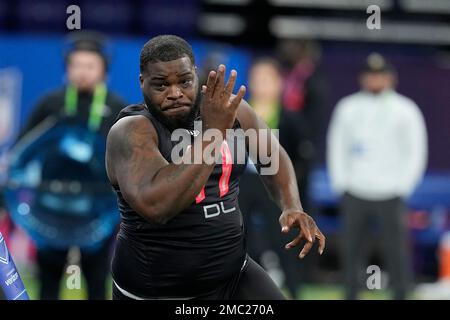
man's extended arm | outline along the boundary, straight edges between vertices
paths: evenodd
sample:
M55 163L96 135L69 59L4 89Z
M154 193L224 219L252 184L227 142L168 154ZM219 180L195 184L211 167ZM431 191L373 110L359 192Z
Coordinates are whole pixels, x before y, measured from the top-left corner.
M299 235L292 241L286 245L286 249L299 245L302 240L306 240L306 243L299 256L302 258L309 252L316 238L319 240L319 252L322 253L325 246L325 237L317 227L313 219L303 211L298 191L297 183L292 163L284 149L270 131L264 122L258 118L249 105L243 100L238 110L238 118L244 130L253 129L258 131L264 130L262 134L259 132L258 137L258 147L263 148L274 161L279 161L278 166L278 170L272 174L261 174L262 181L268 190L272 198L277 204L282 211L279 220L283 233L288 233L293 226L300 229ZM257 163L255 146L249 145L249 151L255 163ZM269 153L278 152L278 157L274 154ZM261 141L262 138L267 141ZM266 144L269 147L265 148Z

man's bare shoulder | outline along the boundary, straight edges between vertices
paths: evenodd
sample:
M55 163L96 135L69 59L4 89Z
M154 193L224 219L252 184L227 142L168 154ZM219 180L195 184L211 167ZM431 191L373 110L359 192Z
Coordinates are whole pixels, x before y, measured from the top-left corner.
M141 115L134 115L122 118L115 123L111 128L107 137L106 154L106 164L108 177L113 184L117 183L117 178L123 170L129 166L131 161L136 158L147 157L147 154L152 152L157 148L158 140L156 131L152 123L148 119Z
M157 141L157 135L156 130L151 122L145 116L139 115L134 115L120 118L111 128L108 135L108 142L112 141L117 143L130 141L128 142L143 140L150 140ZM107 146L111 146L109 142Z

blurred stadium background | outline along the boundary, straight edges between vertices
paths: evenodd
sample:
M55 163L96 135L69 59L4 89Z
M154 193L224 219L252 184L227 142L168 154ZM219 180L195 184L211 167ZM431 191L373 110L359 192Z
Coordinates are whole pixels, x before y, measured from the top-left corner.
M171 33L186 37L192 44L199 66L205 66L213 54L220 54L219 62L239 71L239 84L247 84L247 73L252 62L257 56L273 54L278 40L282 38L308 38L317 41L321 47L322 68L330 87L326 110L323 114L317 161L309 185L311 198L318 224L327 236L328 249L325 255L317 261L315 283L302 287L298 297L304 299L339 299L343 297L337 251L340 234L340 221L336 206L336 198L331 191L325 167L325 135L331 113L338 99L357 90L357 74L360 64L368 54L374 51L380 52L394 64L399 74L398 91L414 100L422 110L427 124L429 149L427 173L423 181L408 201L409 209L408 221L416 285L438 282L448 260L443 249L444 235L450 231L450 37L450 0L245 0L139 0L135 1L117 0L81 1L49 0L0 0L0 182L5 180L8 147L41 95L62 84L64 80L64 68L62 56L65 46L67 7L74 3L81 7L81 28L102 31L109 36L108 52L112 60L108 78L109 87L130 103L142 101L138 84L139 52L143 44L152 36ZM23 233L17 232L10 237L10 249L18 265L31 298L37 298L37 283L34 277L33 256L29 241ZM368 30L366 26L367 6L373 4L381 8L382 30ZM83 290L63 290L62 298L85 298ZM363 293L363 299L386 299L386 291ZM424 290L413 293L412 298L427 298ZM371 259L376 262L379 257L375 254Z

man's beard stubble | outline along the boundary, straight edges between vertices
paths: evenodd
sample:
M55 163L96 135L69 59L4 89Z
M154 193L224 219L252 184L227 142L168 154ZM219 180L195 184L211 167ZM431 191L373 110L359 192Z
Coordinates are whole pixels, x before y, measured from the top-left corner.
M144 101L150 113L159 121L164 125L171 131L179 128L183 128L192 130L194 125L194 121L200 119L200 109L201 95L201 91L199 90L196 96L196 99L190 111L187 115L182 118L175 119L171 119L164 115L160 108L153 103L144 93L143 95Z

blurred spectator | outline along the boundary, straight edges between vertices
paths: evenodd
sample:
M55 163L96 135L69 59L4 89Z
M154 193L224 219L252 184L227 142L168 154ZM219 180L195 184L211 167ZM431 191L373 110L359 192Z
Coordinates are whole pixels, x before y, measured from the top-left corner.
M68 84L44 96L33 110L24 128L19 135L19 139L25 135L48 117L59 119L70 119L75 124L79 124L103 135L105 138L118 113L126 104L123 100L107 89L105 82L109 61L105 52L104 39L102 35L91 32L73 32L69 38L70 47L65 58ZM67 259L68 248L64 250L47 246L43 248L37 247L37 262L39 267L40 293L40 299L57 299L59 294L60 282ZM87 283L89 299L105 299L106 278L109 273L109 260L111 241L109 240L103 243L100 248L94 251L81 249L81 267Z
M199 82L200 85L206 85L209 73L212 70L216 70L219 64L224 64L226 65L229 60L229 56L225 52L224 47L219 46L208 51L208 53L202 62L201 66L198 70Z
M50 116L57 117L73 116L82 123L88 123L88 126L98 131L106 137L107 133L114 122L116 116L121 109L125 104L123 100L115 94L107 89L105 82L109 63L105 48L103 43L105 40L101 34L90 32L74 32L69 38L69 48L65 58L68 85L63 87L45 95L34 108L25 125L19 135L19 139L37 125ZM92 108L95 98L104 101L103 113L98 121Z
M253 259L260 263L280 288L287 288L291 297L296 298L298 274L298 261L297 257L284 249L284 244L279 236L280 232L278 222L272 218L280 214L279 209L269 198L259 196L266 192L259 176L251 163L247 169L246 174L241 177L240 200L239 199L241 209L244 213L245 221L247 228L248 250ZM277 61L269 57L264 57L256 60L250 68L248 81L249 97L249 103L261 119L272 129L278 129L281 111L282 77L280 67Z
M251 67L249 74L248 84L249 88L249 103L255 111L256 114L263 119L270 128L274 129L278 128L279 124L281 109L281 96L283 81L279 63L274 59L268 57L256 60Z
M407 240L407 232L405 200L412 192L424 174L427 156L427 135L424 120L419 108L412 100L397 93L394 89L396 77L393 67L379 54L373 53L367 59L360 74L361 91L341 99L334 110L328 132L327 151L328 166L333 189L341 196L343 221L342 240L342 259L347 299L356 299L360 282L360 276L368 277L363 262L368 249L364 247L374 221L380 223L381 239L385 263L394 291L394 299L405 299L410 279L410 267Z
M324 126L324 114L328 97L328 83L320 64L321 57L319 45L315 41L304 39L287 39L280 42L277 49L284 71L283 89L281 102L282 114L280 121L280 142L292 160L296 174L299 192L304 210L312 216L316 214L311 205L310 198L308 191L309 187L310 175L318 159L318 151L321 147L323 134L321 130ZM302 261L298 271L298 278L297 283L313 283L317 281L316 273L317 260L315 254Z
M281 61L286 69L284 80L282 98L282 104L284 116L282 125L280 125L280 141L292 160L296 172L300 195L305 211L312 214L308 192L309 175L314 166L321 141L321 129L323 125L328 93L328 85L320 66L320 49L317 43L310 40L292 40L281 41L278 48Z

